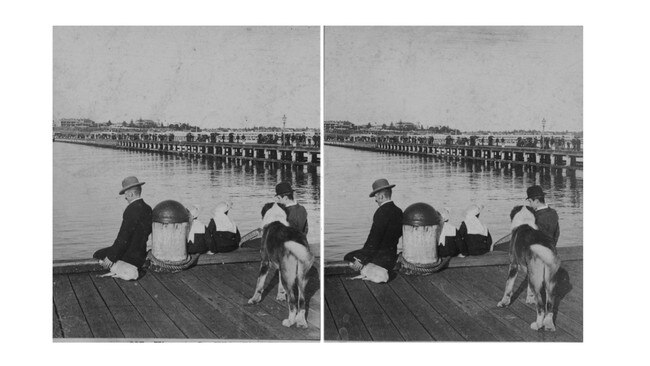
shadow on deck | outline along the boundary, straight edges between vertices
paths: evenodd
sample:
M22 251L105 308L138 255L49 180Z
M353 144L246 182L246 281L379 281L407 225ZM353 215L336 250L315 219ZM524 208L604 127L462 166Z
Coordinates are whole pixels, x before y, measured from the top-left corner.
M55 340L59 338L148 339L256 340L320 340L320 287L317 262L309 274L307 314L308 328L285 327L280 324L288 315L287 304L276 299L278 277L267 278L267 288L263 301L256 305L248 305L247 301L253 294L259 268L259 251L239 249L236 263L223 263L226 254L204 260L203 264L181 272L172 274L149 271L137 281L127 281L98 277L101 272L84 271L68 262L66 270L54 268L53 335ZM257 255L257 262L243 260Z
M351 280L349 275L340 265L326 266L324 319L325 325L324 337L326 341L444 341L579 342L583 341L582 247L557 248L563 261L557 288L559 297L556 312L556 332L533 331L528 327L536 318L535 305L525 303L526 291L525 273L518 276L512 304L506 308L497 308L496 304L502 298L508 266L504 253L491 253L487 256L452 260L450 267L440 272L426 276L409 276L399 275L387 284L376 284L359 280Z

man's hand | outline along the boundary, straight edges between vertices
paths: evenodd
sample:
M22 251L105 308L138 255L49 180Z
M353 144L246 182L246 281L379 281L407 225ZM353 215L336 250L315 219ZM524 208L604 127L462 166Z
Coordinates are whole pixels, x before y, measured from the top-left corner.
M100 260L100 264L103 268L108 269L110 269L113 264L113 262L107 257L102 260Z
M354 257L355 261L355 262L350 263L350 266L353 270L357 271L361 271L364 265L362 264L358 258Z

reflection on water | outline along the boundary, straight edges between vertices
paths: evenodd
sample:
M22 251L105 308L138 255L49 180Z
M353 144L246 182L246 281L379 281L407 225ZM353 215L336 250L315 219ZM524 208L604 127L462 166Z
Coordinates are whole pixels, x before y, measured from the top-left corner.
M462 220L464 211L472 202L486 205L480 217L489 229L495 241L509 233L509 213L514 205L524 204L527 186L540 184L547 193L546 202L559 213L561 232L558 246L582 245L583 180L581 172L536 172L520 167L509 169L498 168L478 162L447 161L439 158L364 151L338 147L325 146L325 259L330 260L340 260L345 253L362 245L366 238L377 206L373 199L368 197L373 180L383 177L396 186L393 191L393 199L398 207L404 209L415 202L425 202L436 208L448 207L451 213L451 222L458 227Z
M89 258L96 249L112 244L118 231L126 201L118 194L123 177L134 175L146 183L143 187L143 199L153 208L159 202L169 199L176 200L187 206L198 204L201 208L199 218L206 226L217 203L223 200L230 200L235 204L229 214L238 225L242 235L258 227L261 221L261 208L264 203L272 201L275 194L274 186L282 180L290 181L296 192L296 198L307 210L310 229L308 240L312 243L319 243L320 211L320 181L318 169L303 167L281 168L276 165L215 159L191 159L177 156L118 150L63 143L54 143L53 222L54 259Z

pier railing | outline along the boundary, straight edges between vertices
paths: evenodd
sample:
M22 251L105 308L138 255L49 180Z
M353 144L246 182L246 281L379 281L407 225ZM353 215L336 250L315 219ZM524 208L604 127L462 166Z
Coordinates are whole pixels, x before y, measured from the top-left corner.
M498 166L527 166L573 170L583 170L583 151L559 150L545 149L529 147L501 146L480 145L476 146L460 145L447 145L389 142L351 142L325 141L326 145L345 147L363 150L382 152L430 156L460 160L491 162Z
M112 147L118 149L164 153L195 157L216 157L231 160L268 162L282 164L310 166L316 167L320 166L320 146L292 146L269 144L218 142L156 141L150 140L137 140L91 139L55 138L54 141L74 143L95 146Z

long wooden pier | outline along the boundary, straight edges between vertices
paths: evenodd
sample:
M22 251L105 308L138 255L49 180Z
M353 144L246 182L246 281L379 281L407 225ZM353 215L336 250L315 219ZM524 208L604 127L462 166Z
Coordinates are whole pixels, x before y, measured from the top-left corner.
M53 336L55 340L98 338L102 339L173 340L189 339L210 341L215 340L319 340L321 307L318 261L310 271L307 289L307 329L282 326L281 321L287 317L288 312L286 303L276 300L277 278L267 278L267 287L261 303L248 306L247 301L253 294L259 267L259 251L251 248L241 248L234 252L200 256L197 266L178 273L156 273L148 270L138 281L125 281L108 277L99 278L102 271L96 260L64 261L55 261L53 267ZM318 246L312 246L313 253L318 253Z
M526 291L525 273L518 276L512 303L508 308L499 308L495 305L502 298L508 267L507 252L492 252L482 256L461 258L452 258L448 269L426 276L405 276L400 274L388 283L380 284L351 279L352 273L344 262L328 262L325 266L325 282L324 333L325 341L444 341L581 342L583 338L583 291L582 246L557 248L562 261L557 288L558 301L555 313L556 332L532 331L529 326L536 318L535 305L525 303Z
M430 156L459 160L479 161L492 163L499 167L526 166L545 168L576 170L583 170L583 151L557 150L524 147L479 145L475 146L459 145L433 145L413 143L385 142L350 142L326 141L325 145L344 147L363 150L404 154Z
M213 157L231 160L265 162L286 165L299 165L311 167L320 167L320 147L310 146L287 146L267 144L218 142L206 142L135 140L90 139L56 138L53 141L73 143L95 146L111 147L118 149L173 154L191 157Z

